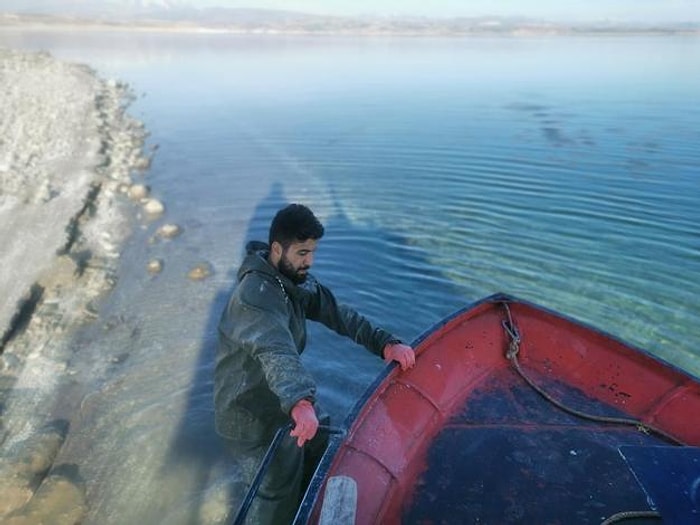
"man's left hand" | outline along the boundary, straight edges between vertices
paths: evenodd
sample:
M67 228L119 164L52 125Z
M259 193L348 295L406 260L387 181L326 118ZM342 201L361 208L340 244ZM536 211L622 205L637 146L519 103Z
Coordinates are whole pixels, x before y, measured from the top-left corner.
M387 344L384 348L383 353L385 362L388 363L394 361L398 362L404 371L411 368L415 365L415 352L410 346L400 343L393 344Z
M301 447L313 438L317 432L319 423L312 403L306 399L302 399L295 404L291 410L290 414L295 423L295 426L290 433L290 436L297 438L297 445Z

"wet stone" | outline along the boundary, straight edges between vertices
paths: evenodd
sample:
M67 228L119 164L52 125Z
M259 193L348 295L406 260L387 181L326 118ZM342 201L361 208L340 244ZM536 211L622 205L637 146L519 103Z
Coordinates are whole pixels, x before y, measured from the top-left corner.
M3 456L0 460L0 518L11 514L29 501L34 491L53 464L55 458L64 442L68 426L66 422L56 421L47 425L26 439L3 451Z
M128 188L128 194L130 198L134 200L139 201L148 197L150 190L147 185L140 184L136 184Z
M150 274L159 274L163 269L163 263L161 260L155 259L150 261L149 261L147 265L147 269Z
M188 272L188 278L192 280L197 281L203 280L210 276L213 272L212 266L208 263L204 262L198 264Z
M178 236L182 233L182 229L179 225L173 224L163 224L156 232L156 236L166 239L170 239L174 238Z
M45 480L26 506L6 517L3 522L7 525L33 525L41 523L70 524L76 524L81 522L87 510L86 499L84 490L71 480L61 475L51 475Z
M148 199L144 204L144 209L146 213L152 216L160 215L165 212L165 207L161 202L156 199Z

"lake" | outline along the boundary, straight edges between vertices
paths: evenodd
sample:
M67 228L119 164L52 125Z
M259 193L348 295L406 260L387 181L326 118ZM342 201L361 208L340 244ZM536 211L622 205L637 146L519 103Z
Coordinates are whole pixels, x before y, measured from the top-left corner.
M48 50L58 58L89 63L104 77L128 81L137 97L129 109L150 131L149 144L159 146L144 181L168 208L162 221L139 220L123 252L117 288L100 306L99 319L75 335L75 364L85 398L59 460L76 465L87 486L90 509L86 523L214 523L231 495L240 494L237 473L224 456L213 430L211 375L216 326L248 238L265 240L271 215L287 202L303 202L316 211L326 227L313 270L317 278L374 321L410 341L451 312L498 290L545 305L621 338L700 376L700 47L699 37L675 36L404 38L297 37L111 32L2 32L0 46ZM374 356L321 328L313 327L304 360L319 382L320 399L338 424L383 366ZM168 242L148 242L163 221L182 225L184 234ZM185 274L199 262L211 265L213 276L201 282L190 281ZM164 272L153 278L145 266L154 257L164 260ZM121 356L107 367L107 355Z

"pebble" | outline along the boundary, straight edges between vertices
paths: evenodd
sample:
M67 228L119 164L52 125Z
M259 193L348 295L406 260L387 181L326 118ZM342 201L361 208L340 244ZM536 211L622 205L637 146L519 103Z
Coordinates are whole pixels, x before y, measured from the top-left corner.
M147 265L147 269L149 273L153 274L157 274L161 272L163 268L163 263L162 261L157 259L152 259L154 260L149 261Z
M139 158L135 160L133 164L133 168L139 170L144 171L149 169L151 164L151 159L147 157L139 157Z
M159 201L155 199L148 199L144 204L144 210L150 215L154 216L159 215L163 213L165 209L164 205Z
M148 197L150 190L148 186L141 184L136 184L129 187L128 192L129 197L134 200L139 201Z
M212 273L212 266L208 263L204 262L198 264L188 272L188 278L192 280L198 281L208 278Z
M171 239L178 236L182 233L182 228L175 224L165 224L157 229L156 235L162 238Z

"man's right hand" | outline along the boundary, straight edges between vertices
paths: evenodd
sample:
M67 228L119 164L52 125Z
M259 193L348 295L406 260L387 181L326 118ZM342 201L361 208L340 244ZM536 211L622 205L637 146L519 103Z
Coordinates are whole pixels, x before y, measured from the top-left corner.
M383 350L384 360L388 363L394 361L398 362L403 371L407 370L415 366L415 352L411 347L402 343L388 343Z
M313 405L306 399L302 399L295 404L291 410L291 416L295 423L295 426L289 434L293 437L297 437L297 446L302 447L306 441L311 440L315 435L318 429L319 423Z

